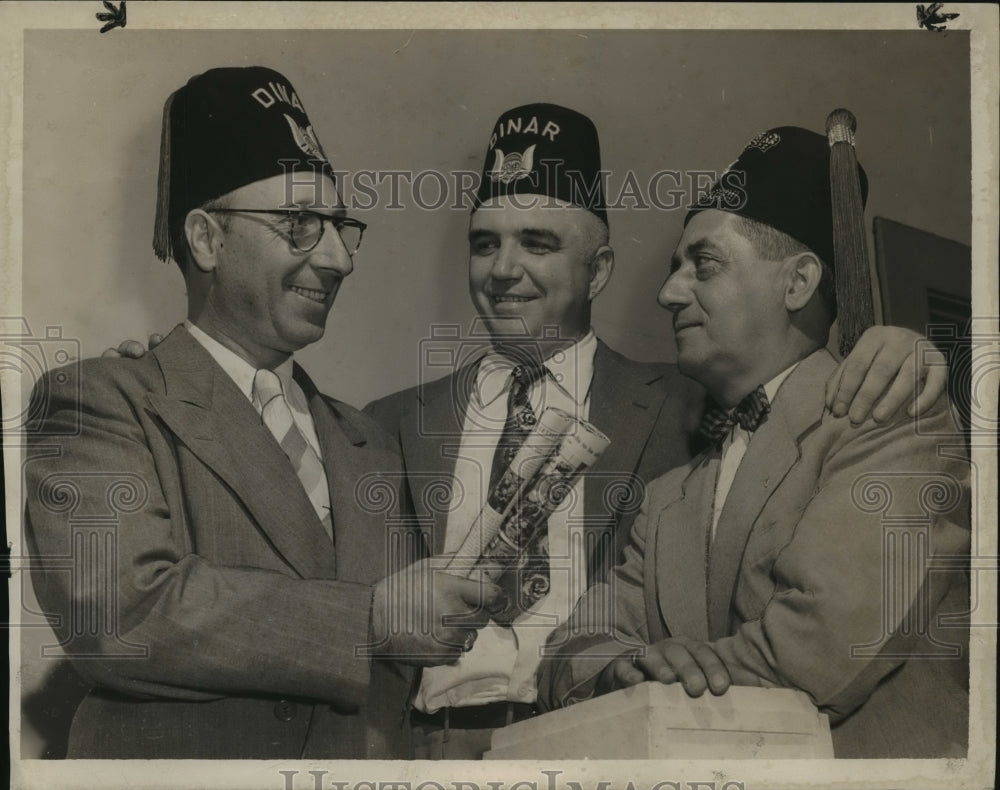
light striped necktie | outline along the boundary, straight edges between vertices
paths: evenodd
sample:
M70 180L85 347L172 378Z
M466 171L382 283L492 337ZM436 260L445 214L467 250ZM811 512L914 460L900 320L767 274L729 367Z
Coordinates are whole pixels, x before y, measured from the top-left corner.
M263 421L279 444L291 463L328 535L333 541L333 529L328 485L323 464L317 453L305 438L296 424L283 391L281 380L273 371L262 369L256 372L253 383L253 402Z

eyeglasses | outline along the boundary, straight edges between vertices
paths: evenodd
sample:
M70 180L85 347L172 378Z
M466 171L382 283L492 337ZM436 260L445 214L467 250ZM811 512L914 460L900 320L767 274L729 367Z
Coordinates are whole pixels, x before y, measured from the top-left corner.
M358 251L367 224L356 219L347 217L334 217L300 209L261 209L213 208L208 211L215 213L238 213L283 215L290 218L290 223L288 228L289 238L295 250L304 253L312 251L319 243L324 233L326 221L330 222L338 233L348 252L352 256Z

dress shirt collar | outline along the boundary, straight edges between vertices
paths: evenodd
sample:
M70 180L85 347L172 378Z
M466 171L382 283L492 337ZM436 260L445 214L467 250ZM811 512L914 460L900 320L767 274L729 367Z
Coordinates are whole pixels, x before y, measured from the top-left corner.
M795 369L800 362L796 362L790 366L769 381L764 385L764 389L770 403L773 403L780 387L785 380Z
M198 341L234 382L247 398L252 401L253 380L257 369L230 349L220 343L190 321L185 319L184 325L194 339ZM280 379L286 398L292 391L293 359L290 357L273 370Z
M546 372L545 378L552 381L576 403L582 406L587 398L592 380L594 357L597 346L596 336L591 329L586 336L569 347L557 352L543 362ZM475 391L481 407L489 405L509 388L510 375L516 363L494 349L485 354L480 363L477 373Z

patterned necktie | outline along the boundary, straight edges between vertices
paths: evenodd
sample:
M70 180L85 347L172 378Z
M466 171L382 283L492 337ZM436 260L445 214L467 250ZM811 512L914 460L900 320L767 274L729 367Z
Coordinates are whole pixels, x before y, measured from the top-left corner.
M496 622L509 623L518 615L530 609L533 604L547 593L550 585L547 528L543 525L534 537L521 547L517 565L504 574L498 582L511 604L506 612L495 615ZM530 433L537 419L529 398L532 385L544 375L545 368L519 365L514 368L511 375L511 386L508 398L508 413L504 428L494 456L490 484L492 490L512 461Z
M537 417L530 403L530 391L533 384L543 376L544 368L517 365L511 373L511 384L507 404L507 417L492 462L489 490L493 489L511 463L535 424Z
M770 403L762 384L745 397L734 407L730 409L715 408L706 413L701 422L700 433L709 439L716 447L721 444L734 426L738 424L747 431L754 432L765 421L770 410Z
M296 425L290 408L283 392L281 380L273 371L262 369L256 372L253 383L253 401L265 424L279 444L291 463L328 535L333 541L333 528L328 485L322 461Z

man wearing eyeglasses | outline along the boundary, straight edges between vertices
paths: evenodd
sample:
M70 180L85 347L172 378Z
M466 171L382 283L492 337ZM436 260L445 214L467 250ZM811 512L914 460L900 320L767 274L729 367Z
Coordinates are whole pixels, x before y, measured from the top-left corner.
M331 169L293 86L277 71L256 68L216 69L195 77L168 99L164 113L154 249L159 258L178 262L189 298L187 320L143 358L90 360L82 363L79 382L56 369L33 392L30 458L25 467L27 536L40 564L32 576L39 599L78 672L93 685L74 717L67 756L78 758L344 758L406 756L402 716L410 670L386 658L424 666L453 661L475 638L480 609L500 593L495 587L432 572L424 562L389 575L387 518L399 515L399 504L379 508L379 496L401 476L398 448L366 415L319 393L292 354L323 336L327 316L359 246L365 225L346 216ZM434 615L425 633L389 628L422 604ZM78 526L95 518L113 526L100 551L89 549L93 534Z

